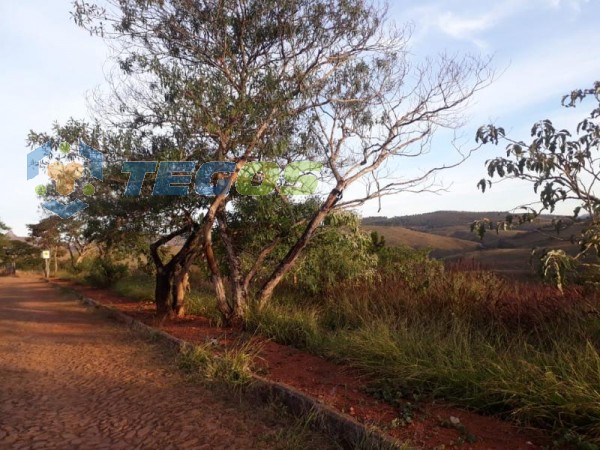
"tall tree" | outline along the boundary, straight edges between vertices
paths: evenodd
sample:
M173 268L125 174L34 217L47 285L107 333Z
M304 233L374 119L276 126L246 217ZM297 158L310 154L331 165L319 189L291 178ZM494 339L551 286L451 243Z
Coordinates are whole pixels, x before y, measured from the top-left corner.
M150 246L156 268L156 301L158 315L167 316L172 309L169 300L173 287L202 252L211 271L219 309L227 321L239 318L247 307L249 295L239 271L239 249L228 234L227 207L240 193L230 187L237 181L244 191L244 184L260 172L273 173L262 185L278 185L280 175L264 161L287 163L307 160L316 163L285 172L288 185L277 188L278 195L289 196L315 180L302 173L324 167L321 175L328 188L318 207L300 223L301 231L253 297L262 305L272 297L274 289L293 267L325 218L337 209L352 207L388 194L428 189L436 172L460 163L469 153L462 153L454 164L430 168L417 176L394 175L387 162L396 157L414 158L426 152L434 132L441 127L454 128L460 124L460 115L469 98L491 80L490 63L473 57L453 58L445 56L413 65L408 61L408 29L399 30L387 25L385 9L364 0L241 0L231 1L154 0L144 1L125 0L110 2L108 8L76 0L74 16L78 24L118 46L121 71L112 95L101 108L112 123L144 136L165 136L178 146L178 159L200 163L211 161L226 162L228 177L210 192L199 188L198 194L210 194L203 217L188 217ZM226 250L233 285L228 299L213 246L213 235L217 221ZM168 262L163 261L157 250L175 236L186 236L185 244ZM348 187L359 181L368 181L365 195L343 199ZM148 144L138 151L147 159L159 154Z
M147 135L116 127L102 127L97 123L90 124L79 120L71 119L63 124L55 123L50 132L30 132L27 141L31 149L46 144L52 151L52 160L74 160L78 152L60 152L65 148L77 149L79 142L83 142L102 152L107 163L103 168L103 180L94 182L94 192L86 196L82 185L88 182L89 177L83 176L77 181L78 186L70 195L62 195L51 182L42 191L43 199L47 201L53 199L64 201L81 200L88 204L87 208L68 220L61 220L55 216L43 220L51 222L52 231L61 237L64 243L69 243L69 249L75 248L78 253L75 264L80 260L83 253L92 246L100 252L101 257L111 259L129 258L133 255L141 256L151 261L148 245L163 233L187 223L187 218L197 216L205 204L201 199L190 197L151 197L153 181L157 178L155 174L148 174L148 183L141 187L142 197L123 196L129 176L121 171L126 167L123 162L144 158L144 153L137 151L147 145L152 148L154 157L161 159L176 159L180 157L178 147L169 137L158 135ZM178 309L183 312L181 298Z
M42 249L47 249L50 251L53 262L55 276L58 271L58 257L63 255L66 250L66 243L61 232L61 225L64 224L61 218L57 216L51 216L41 220L38 224L28 224L27 227L29 229L30 239L35 246Z

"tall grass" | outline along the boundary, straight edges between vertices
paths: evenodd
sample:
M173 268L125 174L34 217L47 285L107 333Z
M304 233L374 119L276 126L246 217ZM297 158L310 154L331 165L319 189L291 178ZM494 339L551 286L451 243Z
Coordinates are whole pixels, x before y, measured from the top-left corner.
M348 363L368 374L374 382L373 390L390 401L417 395L443 399L483 412L503 415L520 423L547 427L561 434L579 435L596 444L600 444L600 302L596 293L571 288L564 295L548 286L509 282L486 271L444 271L426 285L409 283L401 276L391 274L373 282L358 282L340 287L319 299L307 299L300 305L281 299L261 312L253 312L249 321L253 327L281 342L298 346Z
M372 391L389 401L418 397L442 398L459 405L490 414L499 414L520 423L546 427L574 442L586 441L590 449L600 446L600 294L580 288L569 288L563 294L550 286L512 282L476 268L446 270L433 263L423 272L420 259L417 264L385 272L375 279L347 283L317 297L282 291L263 311L251 310L246 319L246 326L281 343L292 345L347 363L368 374L373 382ZM186 356L182 364L198 367L210 378L230 373L233 382L247 370L248 359L227 354L225 360L236 363L229 367L221 360L210 359L204 348ZM152 299L154 283L150 276L125 277L112 287L118 294L139 300ZM187 311L219 320L211 293L207 288L191 292L187 299Z
M111 288L111 290L120 295L136 301L152 301L154 297L154 280L145 274L133 274L135 275L128 276L117 281Z
M261 348L250 341L242 345L234 348L228 349L216 354L210 343L203 346L195 346L182 351L179 356L179 368L186 373L190 375L199 375L201 379L224 384L232 388L240 388L247 385L252 379L252 366Z

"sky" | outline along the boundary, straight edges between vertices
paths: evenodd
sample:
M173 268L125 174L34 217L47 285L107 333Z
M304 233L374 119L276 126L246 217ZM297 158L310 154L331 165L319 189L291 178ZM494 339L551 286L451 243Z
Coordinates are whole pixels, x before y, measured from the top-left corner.
M600 28L597 23L600 12L600 0L424 0L420 1L390 0L389 18L399 24L411 23L414 29L409 50L417 58L442 52L492 55L498 79L479 94L467 112L465 127L461 131L465 147L473 146L476 129L481 125L493 122L504 127L512 137L527 140L532 123L548 117L560 128L571 128L590 110L584 106L568 110L560 106L560 97L574 89L587 87L600 78ZM0 0L0 137L2 161L0 165L0 219L20 235L26 235L26 224L37 222L42 214L34 189L40 180L26 180L26 138L29 130L49 131L54 122L64 122L69 118L90 118L90 95L105 85L105 76L112 66L105 43L77 27L70 18L71 0ZM530 186L516 182L500 183L484 194L477 190L476 183L486 175L485 160L502 154L502 147L486 146L461 166L446 172L438 179L447 189L441 194L403 194L384 199L381 212L376 202L363 207L362 214L395 216L442 210L468 210L475 211L508 210L535 199ZM431 154L419 160L422 170L441 160L451 162L453 154L449 152L446 134L435 139Z

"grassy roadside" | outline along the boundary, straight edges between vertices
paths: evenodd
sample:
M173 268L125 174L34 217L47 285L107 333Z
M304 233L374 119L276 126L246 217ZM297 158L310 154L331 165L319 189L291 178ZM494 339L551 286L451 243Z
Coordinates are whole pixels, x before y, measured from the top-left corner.
M440 398L481 412L500 415L521 424L545 427L554 433L557 444L589 449L600 449L600 335L599 302L595 295L574 290L560 297L551 288L515 285L484 272L478 273L446 273L428 286L409 285L401 278L392 277L384 280L386 290L373 283L345 286L319 298L292 298L282 295L261 312L252 311L247 320L248 327L281 343L290 344L351 365L371 375L375 383L370 389L376 395L392 403L417 398ZM152 280L140 276L125 278L112 287L116 293L139 300L152 298ZM198 314L215 313L210 293L192 292L189 310ZM196 365L210 377L224 368L213 362L207 363L200 348L184 364ZM231 367L243 367L247 362L241 357Z
M262 346L248 334L231 348L222 348L218 343L210 341L203 345L195 345L183 348L173 361L179 370L184 374L187 381L193 383L210 384L211 388L230 399L241 402L250 402L253 406L260 402L264 417L279 428L283 424L287 425L276 433L265 434L264 443L269 448L285 450L303 448L329 448L333 449L352 448L359 450L375 450L393 448L404 450L412 448L410 443L382 444L366 436L361 440L352 444L346 441L340 435L325 433L322 428L320 413L316 410L299 415L291 413L286 405L274 396L266 398L252 387L255 365ZM108 289L125 297L138 301L148 301L147 293L151 292L151 278L138 275L125 278ZM210 306L210 295L191 295L197 302L194 307L199 311ZM57 277L92 286L83 274L75 275L71 273L61 273ZM58 287L64 294L79 297L69 289ZM149 342L156 342L156 336L150 333L147 337Z
M374 394L392 403L416 398L442 398L455 404L489 414L496 414L521 424L539 426L552 431L557 444L589 449L600 449L600 304L595 294L573 290L563 297L547 286L519 285L502 280L488 273L447 273L425 288L411 289L402 279L390 278L383 280L384 289L379 285L357 285L340 288L321 299L300 301L281 298L259 313L255 312L247 319L252 328L280 342L294 345L353 366L370 375L376 382L370 389Z

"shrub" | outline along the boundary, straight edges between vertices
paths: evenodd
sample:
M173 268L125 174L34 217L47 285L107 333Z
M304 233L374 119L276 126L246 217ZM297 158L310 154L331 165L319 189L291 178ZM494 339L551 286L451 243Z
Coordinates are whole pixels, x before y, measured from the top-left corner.
M95 286L102 287L109 287L114 285L118 281L126 276L127 276L129 270L126 264L117 263L109 258L101 258L99 257L94 259L94 262L91 267L89 273L85 278L86 282Z

